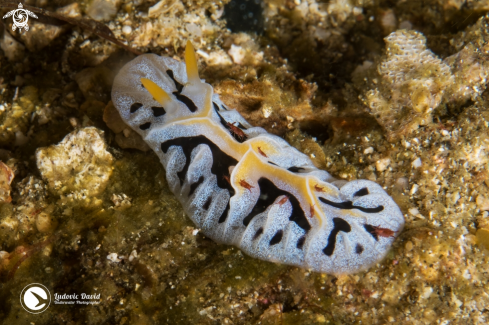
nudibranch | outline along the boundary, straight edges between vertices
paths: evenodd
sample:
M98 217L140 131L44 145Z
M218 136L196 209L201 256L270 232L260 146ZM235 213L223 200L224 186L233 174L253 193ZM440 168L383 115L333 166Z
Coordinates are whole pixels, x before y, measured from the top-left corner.
M328 172L316 168L308 157L292 147L280 137L267 133L263 128L251 126L237 111L228 108L213 91L213 87L199 78L197 63L193 46L188 41L185 53L185 63L171 58L150 54L140 55L124 66L115 78L112 91L112 99L123 120L140 134L161 160L170 188L181 203L186 213L205 235L218 242L237 246L248 255L264 260L298 266L318 272L333 274L347 274L363 270L382 259L403 227L404 221L403 215L393 199L376 183L366 180L343 181L334 179Z

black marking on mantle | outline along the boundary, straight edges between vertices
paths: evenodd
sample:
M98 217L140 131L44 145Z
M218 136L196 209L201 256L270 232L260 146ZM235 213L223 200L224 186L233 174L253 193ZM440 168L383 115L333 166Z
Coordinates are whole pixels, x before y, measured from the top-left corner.
M332 255L334 251L336 243L336 238L337 234L341 231L345 232L349 232L351 231L351 227L348 222L340 218L333 218L334 227L330 234L328 238L328 242L327 246L323 249L323 253L328 256Z
M305 170L304 168L292 166L293 167L289 167L287 170L292 172L295 173L299 173L303 171L304 170Z
M246 227L255 216L265 211L270 205L274 203L277 198L284 195L288 196L288 199L292 206L292 213L288 220L295 222L296 224L307 232L311 227L301 207L297 198L289 192L280 189L267 178L262 177L258 181L258 185L260 189L261 196L259 198L249 215L243 219L243 223Z
M305 242L306 238L306 236L304 235L302 236L298 239L296 247L301 250L303 249L303 246Z
M247 140L246 139L242 139L233 132L232 132L228 122L223 118L219 112L219 108L217 104L214 101L213 104L214 109L218 116L220 120L221 125L222 125L228 130L235 140L239 142L240 143L242 143ZM246 129L242 124L238 122L238 128L239 128L243 130L247 130Z
M153 112L154 117L157 117L165 115L166 113L165 109L162 107L158 107L155 106L151 107L151 108Z
M218 116L220 120L220 122L224 127L228 128L227 125L227 121L221 116L219 112L219 108L217 104L214 101L213 103L213 107Z
M353 194L353 197L362 196L368 195L369 193L368 188L364 187Z
M269 243L270 246L276 245L276 244L280 243L283 237L283 230L278 230L275 234L271 239Z
M151 126L151 122L146 122L148 123L145 123L139 126L140 129L142 130L146 130L150 128Z
M263 227L260 227L256 232L253 237L253 240L255 240L262 234L264 230L263 231Z
M364 227L367 232L374 237L375 240L378 241L378 236L376 232L376 228L370 225L366 224L365 223Z
M219 224L225 222L227 218L229 210L230 210L230 201L229 199L225 208L218 221Z
M191 99L186 96L183 95L178 92L173 92L173 94L180 102L184 103L191 112L195 112L199 109L197 107Z
M364 251L364 247L360 244L357 243L355 248L355 252L356 254L360 254Z
M208 209L212 201L212 196L211 197L210 195L204 204L202 208L205 210L209 210Z
M199 135L200 136L186 137L181 137L166 141L161 144L161 149L165 154L171 146L176 146L181 147L186 159L183 169L179 172L176 173L180 180L180 184L182 185L185 179L185 175L187 174L190 163L191 153L198 145L203 144L207 145L211 151L212 155L212 162L211 173L217 176L217 184L220 188L228 190L231 198L235 194L235 190L226 179L230 177L229 170L229 166L235 166L238 162L237 160L223 152L221 149L205 136ZM229 208L229 201L228 204L220 219L224 218L223 221L226 219ZM208 200L204 206L211 204Z
M188 196L191 196L195 191L198 187L200 185L204 182L204 176L200 176L198 180L195 183L191 184Z
M191 99L186 96L181 94L183 90L184 86L175 79L174 75L172 70L168 69L169 70L166 70L167 75L171 78L174 83L177 90L177 91L173 92L173 94L180 102L184 103L191 112L195 112L199 109L197 107Z
M352 202L351 201L337 202L330 201L324 198L320 197L319 196L319 200L333 207L341 209L345 209L349 210L353 209L357 209L363 212L368 213L377 213L383 211L384 207L381 205L377 207L373 208L367 208L358 206L354 206Z
M174 83L178 93L181 93L183 89L184 86L180 83L174 78L174 75L172 70L168 69L169 70L166 70L167 75L171 78Z
M141 103L133 103L130 108L130 113L134 113L143 106Z

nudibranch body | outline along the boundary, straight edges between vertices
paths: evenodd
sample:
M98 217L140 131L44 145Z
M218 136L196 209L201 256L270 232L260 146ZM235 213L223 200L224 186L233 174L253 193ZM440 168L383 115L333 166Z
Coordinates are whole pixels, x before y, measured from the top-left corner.
M292 147L280 137L267 133L263 128L251 126L239 113L223 104L211 86L199 78L194 50L191 44L187 43L184 63L173 59L152 54L141 55L124 66L115 79L112 92L112 99L123 120L141 135L158 156L166 171L168 184L183 206L186 213L205 235L220 243L235 245L249 255L264 260L294 265L322 273L339 274L353 273L367 268L382 259L404 224L404 217L396 204L378 184L366 180L338 181L325 171L317 169L308 157Z

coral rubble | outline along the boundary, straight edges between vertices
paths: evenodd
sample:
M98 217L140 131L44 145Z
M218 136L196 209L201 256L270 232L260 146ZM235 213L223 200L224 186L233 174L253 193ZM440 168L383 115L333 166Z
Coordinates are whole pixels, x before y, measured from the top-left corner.
M366 93L366 103L377 120L386 130L388 137L393 137L408 133L420 125L426 125L432 121L432 112L441 102L446 88L450 86L453 81L449 66L426 48L426 39L419 32L401 30L392 33L385 39L387 46L386 57L377 68L378 75L372 78L372 82L376 87Z
M11 202L11 200L10 193L11 189L10 185L14 177L14 173L12 169L7 165L4 163L0 161L0 203L7 203Z
M488 17L482 17L477 23L452 43L458 42L458 52L442 60L426 47L426 38L419 32L404 30L394 32L385 38L386 44L386 56L377 67L371 67L371 73L368 77L371 89L365 93L364 101L380 125L384 127L388 138L395 139L409 133L420 125L426 125L432 121L433 111L443 105L462 105L469 99L475 100L486 88L487 78L489 74L489 64L484 57L489 51L487 43L489 35Z
M85 206L95 206L101 204L101 201L96 197L104 191L112 171L113 156L106 150L106 145L101 132L95 128L89 127L83 129L77 130L69 134L57 145L38 149L36 153L37 164L42 176L48 184L50 190L61 196L61 202L78 201Z

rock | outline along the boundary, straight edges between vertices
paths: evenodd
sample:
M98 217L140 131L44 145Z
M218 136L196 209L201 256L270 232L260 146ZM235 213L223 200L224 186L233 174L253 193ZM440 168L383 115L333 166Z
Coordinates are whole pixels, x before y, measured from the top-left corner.
M57 220L54 217L47 213L43 212L42 212L37 216L36 221L36 226L39 232L44 233L49 233L53 232L56 228L58 223L57 224Z
M14 174L11 168L2 162L0 160L0 203L7 203L11 202L10 192L11 190L10 185L14 177Z
M88 127L83 129L77 130L69 134L57 145L41 148L36 151L36 158L37 164L42 176L47 182L50 190L57 195L61 195L61 201L66 203L75 201L86 207L96 206L101 204L101 200L96 196L102 194L112 173L112 166L113 158L106 148L106 144L102 136L103 132L93 127Z
M10 32L5 31L3 37L0 41L0 47L9 61L19 61L23 59L24 55L25 47L13 38L9 33Z
M65 31L69 29L69 25L63 25L59 26L45 23L32 19L32 24L30 19L29 22L29 31L26 33L21 33L20 37L27 49L32 52L38 52L49 45L54 40ZM81 14L80 9L77 3L74 3L58 9L55 12L69 18L79 17Z
M3 104L8 108L1 112L0 113L0 120L2 121L0 124L0 146L8 146L25 144L25 133L26 135L32 122L32 113L36 111L39 103L38 92L39 92L37 88L33 86L25 86L20 91L20 97L12 102L12 104Z
M84 69L76 74L75 79L77 83L85 98L94 98L98 100L105 100L106 95L105 94L109 93L112 86L112 82L114 74L111 70L105 67L93 67Z
M446 89L452 84L454 79L448 65L426 48L426 38L419 32L403 30L398 30L385 38L387 48L385 58L377 67L373 67L378 71L378 75L371 77L374 88L365 93L366 103L370 109L371 113L386 131L388 137L392 140L402 134L407 134L418 128L419 125L425 125L432 121L432 111L441 104Z
M384 159L379 159L376 163L376 167L377 171L382 172L391 164L391 160L388 158L382 158Z
M20 38L29 51L34 52L38 52L46 47L63 32L64 28L60 26L50 25L34 21L32 23L29 19L30 30L26 33L20 34Z
M117 9L116 1L106 0L94 0L87 9L87 14L92 18L98 21L108 20L115 16Z
M111 198L111 199L114 204L114 209L119 211L123 211L131 207L131 201L132 199L123 193L119 194L113 194Z
M118 112L113 105L112 102L109 102L104 111L103 120L112 131L116 134L115 141L121 148L125 149L129 148L136 149L146 152L150 149L149 147L139 134L135 132L127 126L121 118Z
M479 19L476 24L468 28L461 34L460 38L452 41L456 48L461 50L456 53L444 59L444 62L450 66L455 79L451 87L447 93L450 101L463 103L470 99L474 100L486 90L487 86L487 80L489 76L489 63L485 56L489 50L489 46L487 42L489 35L489 16L484 16Z

